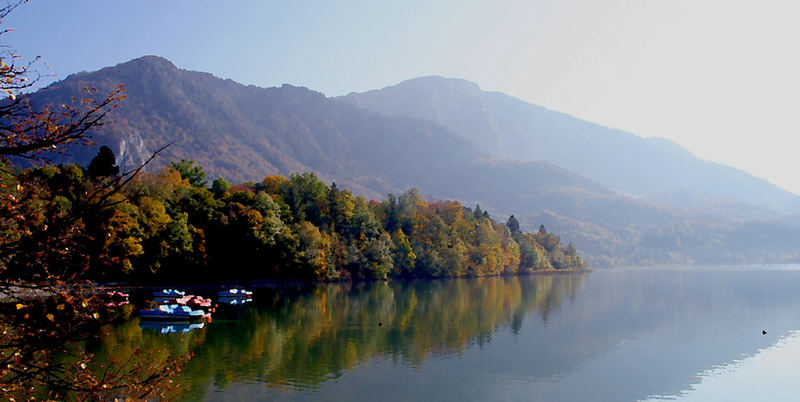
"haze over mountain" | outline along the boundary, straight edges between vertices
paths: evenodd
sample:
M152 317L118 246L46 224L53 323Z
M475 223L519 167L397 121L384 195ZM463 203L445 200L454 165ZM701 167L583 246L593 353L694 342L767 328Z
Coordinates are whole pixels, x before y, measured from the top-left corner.
M792 195L744 173L698 160L674 144L641 138L584 122L499 94L485 94L475 84L432 77L409 81L417 86L462 88L437 91L415 90L429 95L419 99L420 113L429 108L436 117L389 115L365 109L366 101L356 101L360 94L336 100L308 89L286 85L275 89L246 86L205 73L182 70L161 57L147 56L94 72L74 74L31 95L34 105L69 103L81 94L81 86L95 86L102 93L125 83L128 97L112 115L113 122L95 132L96 149L72 149L70 156L51 155L55 162L76 162L86 167L99 145L110 145L123 168L138 165L160 146L173 143L155 162L150 170L182 158L192 159L205 168L210 178L223 177L233 182L260 181L267 175L314 171L324 180L374 199L416 187L430 197L457 199L469 206L478 203L502 220L509 214L515 214L529 231L542 223L575 244L596 265L649 262L670 263L792 261L800 256L792 244L800 244L800 224L765 220L747 223L749 219L775 216L771 210L731 197L706 199L692 191L690 199L701 206L722 205L720 212L697 207L690 213L652 201L674 195L653 184L633 192L635 179L617 178L631 187L624 193L653 195L652 200L621 194L594 180L541 159L594 158L596 164L617 164L608 170L638 167L649 159L634 152L642 152L667 166L686 162L703 172L682 168L686 177L671 182L723 172L724 180L763 185L765 202L774 208L790 202ZM521 143L526 127L552 127L552 133L539 140ZM754 229L758 230L759 247L741 247ZM738 190L733 183L728 187L743 199L751 190ZM410 106L412 99L400 95L395 103ZM632 161L613 161L626 158L616 147L629 150ZM368 96L388 102L390 98L380 91ZM585 141L596 145L595 156L590 156ZM527 156L522 160L508 160L500 156ZM556 157L547 157L546 145ZM524 120L528 111L536 119ZM589 166L589 162L581 161L572 164Z
M502 93L482 91L477 84L464 80L430 76L408 80L394 86L362 93L352 93L339 99L385 115L406 116L435 121L463 135L495 157L519 160L547 160L592 179L615 190L660 201L678 207L707 207L712 198L726 199L732 203L737 198L750 203L784 212L798 212L798 196L740 170L700 159L674 142L660 138L643 138L633 134L588 122L526 102ZM703 198L706 205L696 205Z

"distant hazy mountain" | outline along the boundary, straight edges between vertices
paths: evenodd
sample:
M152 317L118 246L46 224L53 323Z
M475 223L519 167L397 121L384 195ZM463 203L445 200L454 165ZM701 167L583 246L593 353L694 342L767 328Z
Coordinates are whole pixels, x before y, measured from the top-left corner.
M430 197L458 199L470 207L477 203L501 220L513 212L527 230L535 230L541 223L572 241L596 265L648 262L779 262L800 260L792 243L800 244L800 224L771 220L748 222L749 217L774 216L772 212L739 200L751 190L735 190L736 178L764 187L765 203L782 204L792 195L738 171L699 161L673 144L650 140L583 122L498 94L484 94L473 84L436 78L411 81L423 94L427 82L448 88L453 85L461 91L430 91L430 97L420 97L417 105L401 91L394 101L382 91L336 100L308 89L285 85L277 89L247 86L204 73L181 70L162 57L148 56L93 72L74 74L31 95L32 102L37 105L70 103L84 85L97 87L101 93L124 83L129 97L113 113L111 122L94 134L96 148L73 148L70 156L52 155L53 161L87 164L101 144L111 146L124 168L137 165L163 144L173 143L153 165L153 169L182 158L192 159L205 168L210 179L222 176L233 182L260 181L267 175L314 171L323 179L375 200L416 186ZM661 160L666 170L680 158L705 170L696 174L682 166L682 181L722 171L721 183L729 179L734 198L717 204L720 210L687 212L658 203L681 199L689 207L710 205L702 196L664 191L652 183L647 191L622 190L637 194L652 194L652 199L624 195L578 173L539 159L562 160L572 168L597 162L598 170L609 169L622 157L618 149L626 149L633 155L627 163L636 176L635 161L645 166ZM364 108L361 96L418 108L417 113L378 113ZM519 144L527 127L570 127L574 128ZM571 158L590 158L587 142L596 145L594 161L569 162ZM534 110L539 120L524 120L525 110ZM642 180L618 177L619 182ZM407 117L429 112L435 115ZM515 131L504 128L519 124ZM726 215L727 208L738 212ZM638 152L649 152L649 159Z
M658 138L643 138L630 133L598 125L499 93L482 91L477 84L468 81L431 76L408 80L394 86L362 93L353 93L340 98L348 103L387 115L415 117L440 123L465 136L493 156L517 160L547 160L597 181L614 190L645 197L656 197L675 206L685 206L687 200L681 195L700 194L704 198L736 198L782 212L797 211L797 196L743 171L700 159L672 141Z

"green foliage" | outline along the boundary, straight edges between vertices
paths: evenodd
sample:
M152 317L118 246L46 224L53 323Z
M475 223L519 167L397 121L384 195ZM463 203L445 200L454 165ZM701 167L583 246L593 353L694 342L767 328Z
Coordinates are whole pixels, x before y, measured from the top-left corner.
M513 213L512 215L510 215L506 223L507 228L508 227L512 234L515 234L520 232L519 221L514 217Z
M572 243L562 250L559 237L544 231L534 235L520 232L513 215L506 224L496 222L477 206L473 211L456 201L425 201L416 188L378 203L354 196L348 190L326 185L313 173L296 174L288 178L269 176L260 183L247 183L234 186L219 177L208 189L203 181L204 170L191 161L183 160L159 172L139 175L111 200L109 209L90 214L82 221L92 239L91 274L97 278L147 282L159 280L174 280L206 282L211 279L295 278L308 280L381 279L404 277L436 277L489 276L557 269L583 269L583 262ZM82 194L104 185L98 181L84 177L80 167L69 165L60 167L45 167L17 172L40 184L39 195L27 197L30 211L46 208L65 214L80 206L75 203Z
M318 227L307 221L304 221L295 228L299 241L298 255L300 262L298 269L298 276L307 279L315 279L324 277L328 270L329 241L327 241L325 233L320 231Z
M473 214L474 218L477 220L481 219L483 215L483 211L481 209L479 204L476 204Z
M231 183L222 177L215 179L212 183L211 187L211 191L217 198L221 198L231 187Z
M284 202L289 206L294 218L294 222L301 222L307 220L318 226L324 225L324 214L323 210L327 209L327 201L328 187L316 177L315 173L307 172L300 174L295 174L290 177L288 183L282 187L282 194Z
M195 166L193 160L182 159L179 163L170 162L169 167L179 172L182 178L188 181L191 186L203 188L207 187L205 180L206 173L203 168L199 166Z
M402 276L411 276L416 268L416 264L417 256L414 252L409 239L401 229L399 229L393 234L392 238L394 245L393 270L392 275L397 277Z

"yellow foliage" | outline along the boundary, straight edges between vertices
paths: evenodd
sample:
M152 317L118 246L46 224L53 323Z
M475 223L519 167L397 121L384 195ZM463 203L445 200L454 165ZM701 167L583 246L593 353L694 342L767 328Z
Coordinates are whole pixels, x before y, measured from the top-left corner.
M172 220L168 214L162 202L147 196L143 196L139 201L140 221L143 227L144 235L149 237L164 229Z
M271 175L264 178L261 183L267 193L272 194L278 194L282 191L280 190L289 183L288 179L285 177L277 175Z

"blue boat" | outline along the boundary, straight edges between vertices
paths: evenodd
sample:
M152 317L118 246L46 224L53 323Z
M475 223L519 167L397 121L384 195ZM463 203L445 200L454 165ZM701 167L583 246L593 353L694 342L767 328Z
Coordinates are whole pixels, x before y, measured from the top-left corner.
M243 289L238 289L234 288L227 290L218 292L219 300L221 301L234 299L235 300L241 300L252 299L253 292Z
M139 315L145 320L176 321L196 321L206 318L210 318L210 314L206 314L204 310L192 310L190 307L173 304L171 305L160 305L154 309L139 310Z
M163 289L163 290L156 292L154 292L154 296L157 297L177 297L184 296L186 292L175 289Z

